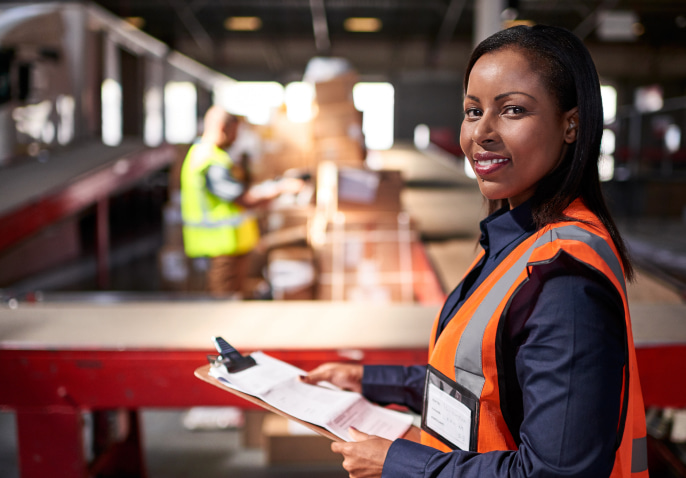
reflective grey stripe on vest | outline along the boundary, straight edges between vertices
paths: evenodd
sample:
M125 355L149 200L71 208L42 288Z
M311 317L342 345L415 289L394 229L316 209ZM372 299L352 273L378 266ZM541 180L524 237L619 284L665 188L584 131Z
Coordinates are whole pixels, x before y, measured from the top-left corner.
M455 381L465 387L477 397L480 397L485 381L482 366L482 346L485 330L493 315L500 304L521 273L526 267L531 255L536 248L559 239L568 239L580 241L592 247L599 256L608 264L620 283L625 288L622 270L617 257L604 239L578 226L569 225L552 229L537 239L534 243L500 279L491 289L477 308L466 327L462 335L455 354Z
M243 213L225 219L219 220L214 220L205 219L198 221L183 221L184 226L197 227L207 228L212 229L212 228L231 227L237 227L249 218L254 215Z
M639 473L644 472L648 470L647 443L647 435L646 437L638 438L633 439L632 444L632 454L631 473Z

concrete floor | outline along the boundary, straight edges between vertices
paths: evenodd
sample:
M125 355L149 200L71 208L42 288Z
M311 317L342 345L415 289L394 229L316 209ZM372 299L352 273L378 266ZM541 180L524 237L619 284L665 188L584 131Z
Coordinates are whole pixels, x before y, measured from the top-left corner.
M337 464L327 464L277 465L267 463L265 449L257 448L247 448L242 445L242 430L191 431L184 428L182 421L186 410L169 410L151 409L142 411L142 421L144 448L144 457L147 470L147 478L222 478L231 477L254 478L345 478L348 474ZM14 414L9 412L0 412L0 478L20 478L17 460L17 451Z

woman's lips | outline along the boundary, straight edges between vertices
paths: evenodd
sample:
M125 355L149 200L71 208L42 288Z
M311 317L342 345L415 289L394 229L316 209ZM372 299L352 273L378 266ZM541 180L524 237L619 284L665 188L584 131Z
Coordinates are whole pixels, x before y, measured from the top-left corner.
M484 152L486 153L474 153L474 169L476 174L480 176L486 176L506 166L510 161L510 159L506 157L492 153Z

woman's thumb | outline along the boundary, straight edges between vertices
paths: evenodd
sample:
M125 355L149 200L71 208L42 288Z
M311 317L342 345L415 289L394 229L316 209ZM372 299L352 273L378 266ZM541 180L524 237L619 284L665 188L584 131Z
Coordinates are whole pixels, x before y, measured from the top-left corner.
M357 442L366 440L370 438L370 435L360 431L357 429L353 427L349 427L348 432L350 436L353 440Z

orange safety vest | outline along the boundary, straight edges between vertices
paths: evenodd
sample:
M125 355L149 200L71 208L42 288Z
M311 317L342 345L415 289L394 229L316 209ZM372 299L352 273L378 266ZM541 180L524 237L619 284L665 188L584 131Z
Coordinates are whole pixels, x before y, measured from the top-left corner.
M648 478L645 413L637 366L629 313L623 267L611 238L596 216L578 198L565 210L565 215L578 220L548 225L525 240L508 255L464 303L429 350L429 365L458 386L451 394L474 398L471 449L480 453L498 450L516 450L517 446L502 415L499 391L498 369L496 365L497 333L499 322L504 319L509 302L536 265L552 261L563 250L587 266L605 275L617 289L624 303L626 332L626 354L618 435L621 436L611 477ZM422 443L446 452L458 447L451 447L428 432L423 420ZM437 317L433 327L432 338L436 336L439 321ZM424 394L430 393L429 378ZM473 268L483 255L483 250L481 256L474 261Z

